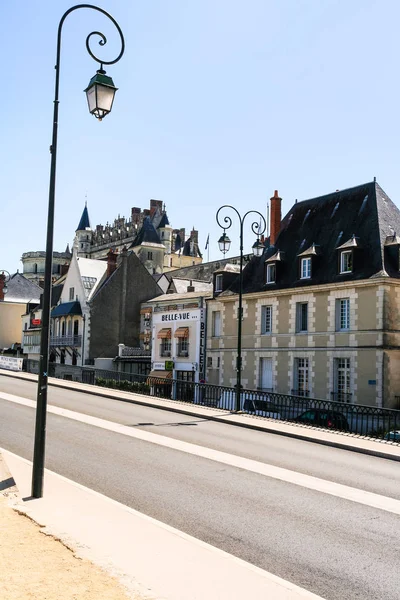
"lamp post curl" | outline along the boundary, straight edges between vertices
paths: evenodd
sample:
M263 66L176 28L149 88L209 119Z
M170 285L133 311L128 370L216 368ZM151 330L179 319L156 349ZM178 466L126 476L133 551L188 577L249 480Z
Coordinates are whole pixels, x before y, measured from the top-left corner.
M242 367L241 347L242 345L242 324L243 312L242 305L243 283L243 230L245 219L252 214L259 216L259 221L254 221L251 225L251 230L258 237L252 247L253 254L258 257L262 255L264 247L259 237L266 231L266 221L263 215L259 212L255 210L248 211L242 216L236 208L230 205L224 205L218 209L216 216L216 220L219 226L223 229L223 233L218 242L221 251L225 254L229 251L231 241L225 231L230 228L233 223L232 219L229 215L225 215L222 222L220 212L226 209L234 211L239 219L240 229L240 259L239 282L239 301L237 318L238 322L237 356L236 367L237 374L236 393L236 400L235 411L240 411L241 371Z
M125 43L123 34L116 20L106 10L91 4L78 4L68 9L63 15L59 23L57 35L56 65L52 139L50 148L51 158L48 211L45 266L43 298L42 307L42 325L38 382L32 479L32 497L39 498L43 496L43 484L45 449L47 400L49 351L50 333L50 317L52 274L53 242L56 170L58 126L59 87L62 27L67 16L74 11L83 8L92 9L106 16L115 26L119 34L121 43L121 50L116 58L108 61L98 58L90 48L90 42L93 36L100 36L99 45L104 46L107 42L107 38L103 33L96 31L91 32L86 39L86 48L90 56L101 66L85 90L90 111L100 122L111 110L116 90L112 78L106 75L102 65L111 65L119 61L125 51Z

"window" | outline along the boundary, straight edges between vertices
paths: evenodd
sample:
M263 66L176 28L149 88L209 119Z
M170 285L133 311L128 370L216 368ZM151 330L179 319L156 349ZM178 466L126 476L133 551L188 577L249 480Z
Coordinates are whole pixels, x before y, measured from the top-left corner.
M217 274L215 277L215 292L221 292L223 288L223 275L221 274Z
M308 258L302 258L301 261L301 273L300 278L302 279L306 279L311 278L311 257L306 257Z
M336 331L346 331L350 329L350 298L343 298L336 301Z
M266 282L269 283L274 283L276 280L276 265L274 264L268 264L267 267L266 278Z
M295 391L296 395L303 396L308 396L309 392L309 362L308 358L296 358L295 361L295 375L296 385L297 389L293 391Z
M265 391L273 391L273 375L272 362L272 358L260 358L260 379L259 384L261 389Z
M179 357L187 357L189 353L189 338L187 337L181 337L179 338L178 339L178 343L177 352Z
M301 302L296 304L296 333L303 333L308 331L308 302Z
M219 337L221 334L221 315L220 311L213 311L212 314L212 336L215 337Z
M220 368L220 356L218 356L217 359L217 368Z
M79 322L78 320L74 320L74 330L73 332L74 336L77 336L79 332Z
M261 323L261 334L268 334L272 333L272 307L273 306L270 305L266 306L262 306Z
M345 251L341 252L340 259L340 273L348 273L352 272L353 268L353 254L351 250L349 251Z
M72 288L69 288L69 300L72 301L74 300L74 287L70 287Z
M153 260L153 253L151 252L147 252L147 259L149 260Z
M213 364L212 365L213 360L212 362L212 357L207 357L207 368L212 368Z
M350 402L350 358L339 358L335 360L335 400L342 402Z
M162 357L170 357L171 355L171 339L169 338L163 338L161 341L160 353Z

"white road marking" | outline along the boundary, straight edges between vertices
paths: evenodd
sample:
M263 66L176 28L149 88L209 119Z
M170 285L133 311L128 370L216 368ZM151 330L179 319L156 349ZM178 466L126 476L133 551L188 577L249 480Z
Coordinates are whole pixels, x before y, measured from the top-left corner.
M147 442L224 464L315 491L330 495L381 510L400 515L400 504L399 500L326 480L268 464L190 443L174 439L161 435L138 429L132 430L130 427L66 409L48 405L48 412L57 415ZM0 392L0 398L12 402L32 408L36 408L36 402L22 397Z

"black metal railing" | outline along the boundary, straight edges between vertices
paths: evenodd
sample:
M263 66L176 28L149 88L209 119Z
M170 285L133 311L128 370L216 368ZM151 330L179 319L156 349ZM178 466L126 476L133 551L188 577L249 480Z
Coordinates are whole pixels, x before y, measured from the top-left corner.
M292 389L291 391L292 395L297 396L306 397L308 398L310 394L309 390L303 389L298 390L294 390Z
M163 357L171 357L171 350L169 349L167 349L162 346L160 348L160 356Z
M348 392L343 392L337 391L335 392L331 392L331 399L333 402L350 403L352 402L352 393Z
M240 409L249 414L333 430L389 441L400 444L400 410L368 406L306 397L301 395L290 395L258 390L242 390L240 396ZM113 389L147 395L229 411L234 411L236 406L236 389L231 387L177 380L169 378L83 367L51 363L49 367L49 376L70 379ZM38 361L26 360L26 370L33 373L38 373Z

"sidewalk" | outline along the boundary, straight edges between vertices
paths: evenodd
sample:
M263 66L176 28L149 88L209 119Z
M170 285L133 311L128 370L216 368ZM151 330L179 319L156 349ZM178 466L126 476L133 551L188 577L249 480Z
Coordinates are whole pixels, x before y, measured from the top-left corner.
M3 473L0 480L8 480L10 471L18 487L17 509L45 528L45 532L61 540L71 551L52 538L44 537L37 526L25 517L14 513L0 496L0 517L6 516L0 535L0 597L9 600L123 600L127 598L147 600L265 600L323 600L317 596L229 554L50 471L45 470L44 497L40 499L30 499L31 463L3 449L3 456L9 471ZM91 563L97 564L117 579L106 575ZM126 596L121 584L129 590ZM73 553L83 559L78 561Z
M371 439L344 432L322 430L314 427L280 421L242 413L231 413L225 410L160 398L115 390L81 383L68 381L49 377L49 385L84 393L95 394L102 397L133 403L225 423L298 439L387 459L400 461L400 444ZM37 381L37 375L21 372L16 372L0 369L0 375L31 381Z
M36 523L11 508L19 499L17 489L0 453L0 597L6 600L83 600L145 600L142 596L130 594L116 579L87 560L78 559L73 550L66 547L62 542L51 536L43 534L43 529Z

